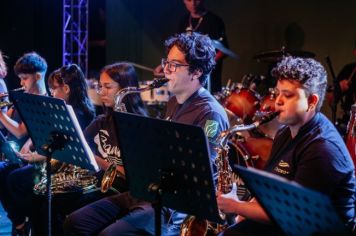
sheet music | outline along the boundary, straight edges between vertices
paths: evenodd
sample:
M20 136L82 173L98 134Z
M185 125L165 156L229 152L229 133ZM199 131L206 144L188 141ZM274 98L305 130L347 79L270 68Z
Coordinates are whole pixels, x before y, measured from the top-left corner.
M78 135L83 145L84 149L84 150L88 155L90 158L90 162L91 164L94 168L97 173L100 169L96 161L95 162L95 157L85 138L81 128L79 122L71 105L66 105L70 116L71 118Z

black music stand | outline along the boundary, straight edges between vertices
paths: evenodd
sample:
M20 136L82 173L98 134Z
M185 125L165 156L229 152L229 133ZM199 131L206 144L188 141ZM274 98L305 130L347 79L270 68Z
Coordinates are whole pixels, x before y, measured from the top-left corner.
M4 156L9 163L14 164L21 164L23 163L21 159L17 157L17 156L14 149L6 138L0 130L0 151ZM18 151L17 149L16 151Z
M334 209L329 198L325 195L315 191L306 188L293 181L286 180L285 178L269 173L252 168L247 168L239 166L235 166L238 170L239 175L241 176L245 183L269 216L284 232L287 235L348 235L346 228Z
M115 112L116 128L119 140L121 153L123 158L126 176L131 194L137 198L151 202L155 208L156 235L160 235L161 231L161 207L165 206L190 215L194 215L199 218L206 219L213 222L222 223L218 210L215 194L215 189L212 172L212 167L210 162L207 139L201 127L193 126L130 114L125 113Z
M31 138L35 148L38 153L47 157L46 163L47 181L46 187L48 200L48 235L51 235L51 166L50 162L52 158L63 162L68 163L87 169L95 171L99 169L93 154L86 141L72 107L66 105L63 100L50 97L30 94L16 91L11 91L10 97L26 126L28 133Z

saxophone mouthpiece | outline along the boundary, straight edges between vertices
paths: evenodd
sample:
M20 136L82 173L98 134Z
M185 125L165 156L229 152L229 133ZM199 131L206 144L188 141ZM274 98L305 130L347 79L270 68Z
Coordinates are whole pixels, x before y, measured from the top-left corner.
M160 78L158 79L154 79L152 83L149 85L149 89L151 89L158 88L162 86L170 80L166 78Z
M263 124L267 123L272 120L280 114L280 112L278 111L276 112L271 112L267 114L264 116L262 116L260 120L256 122L254 123L256 123L256 127Z

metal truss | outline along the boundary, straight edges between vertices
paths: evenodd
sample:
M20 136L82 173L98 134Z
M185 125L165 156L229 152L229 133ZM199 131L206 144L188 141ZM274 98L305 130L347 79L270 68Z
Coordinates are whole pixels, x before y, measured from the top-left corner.
M79 65L86 76L88 71L88 5L89 0L63 0L63 54L62 64L67 65L73 63Z

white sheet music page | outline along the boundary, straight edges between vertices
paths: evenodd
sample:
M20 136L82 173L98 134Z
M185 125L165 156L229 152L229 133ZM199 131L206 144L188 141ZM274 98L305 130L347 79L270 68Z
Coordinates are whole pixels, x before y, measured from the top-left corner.
M89 158L90 159L90 163L97 172L99 171L99 167L95 159L94 155L87 142L85 138L79 123L74 111L71 105L66 105L69 113L70 117L71 118L81 142L83 144L84 150Z

